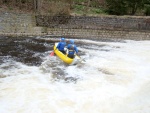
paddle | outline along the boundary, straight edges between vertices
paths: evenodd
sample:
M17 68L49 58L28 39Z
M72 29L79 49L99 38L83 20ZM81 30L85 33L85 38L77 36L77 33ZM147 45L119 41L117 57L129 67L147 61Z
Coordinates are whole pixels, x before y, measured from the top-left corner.
M56 49L50 53L50 56L54 56L55 54L55 50L58 48L54 48Z
M54 52L53 50L50 54L50 56L54 56Z
M86 62L86 61L76 54L76 57L77 55L80 59L82 61Z
M50 53L50 56L54 56L55 54L55 50L58 48L54 48L56 49Z

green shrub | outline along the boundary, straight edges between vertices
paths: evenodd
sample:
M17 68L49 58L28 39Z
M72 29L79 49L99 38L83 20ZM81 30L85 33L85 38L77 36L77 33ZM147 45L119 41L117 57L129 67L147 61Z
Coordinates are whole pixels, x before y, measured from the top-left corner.
M144 12L146 16L150 16L150 5L145 5L145 11Z
M93 8L92 7L91 12L95 14L100 14L104 13L104 10L100 8Z

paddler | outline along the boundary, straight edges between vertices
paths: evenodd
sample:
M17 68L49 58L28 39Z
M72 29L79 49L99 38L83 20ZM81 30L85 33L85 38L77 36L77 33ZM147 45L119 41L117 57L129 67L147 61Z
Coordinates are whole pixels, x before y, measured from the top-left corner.
M63 54L67 54L66 53L64 49L65 45L66 47L66 43L65 38L62 37L56 48L58 48L58 50L62 52Z
M72 39L71 38L70 42L67 47L68 51L68 57L73 59L74 58L77 53L78 55L78 50L75 44L74 45L74 40Z

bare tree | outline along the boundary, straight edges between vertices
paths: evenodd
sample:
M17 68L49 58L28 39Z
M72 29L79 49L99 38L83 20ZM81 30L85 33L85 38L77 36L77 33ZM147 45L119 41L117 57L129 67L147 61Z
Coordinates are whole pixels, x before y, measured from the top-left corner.
M37 13L40 13L41 6L42 4L41 5L42 1L43 0L33 0L34 7L34 11Z
M85 11L84 10L84 14L85 16L88 12L91 0L88 0L86 4Z

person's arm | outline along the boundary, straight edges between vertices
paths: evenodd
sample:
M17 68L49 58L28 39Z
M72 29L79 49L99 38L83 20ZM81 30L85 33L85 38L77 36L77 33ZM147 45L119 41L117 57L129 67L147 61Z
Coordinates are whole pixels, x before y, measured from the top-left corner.
M76 46L75 45L75 50L76 54L78 54L78 50Z
M70 44L68 44L67 49L70 49Z

